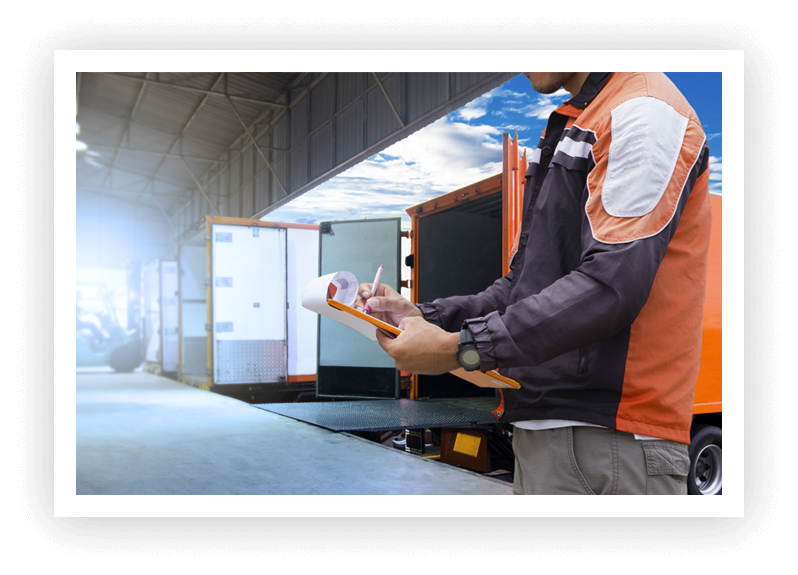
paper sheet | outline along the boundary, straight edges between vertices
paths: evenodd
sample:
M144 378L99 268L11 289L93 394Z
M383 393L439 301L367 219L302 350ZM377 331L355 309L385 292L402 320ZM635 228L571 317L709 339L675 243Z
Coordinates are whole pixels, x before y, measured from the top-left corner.
M376 327L353 316L329 306L326 299L332 299L347 306L352 306L357 296L358 281L351 272L341 271L322 276L310 282L302 293L302 306L309 310L334 320L355 330L372 340L376 342Z

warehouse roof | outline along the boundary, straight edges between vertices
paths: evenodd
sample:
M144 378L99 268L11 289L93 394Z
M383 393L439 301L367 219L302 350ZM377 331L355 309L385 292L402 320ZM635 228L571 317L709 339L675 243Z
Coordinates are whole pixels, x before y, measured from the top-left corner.
M258 218L511 78L511 73L227 73L219 72L165 73L135 73L79 73L77 81L77 107L78 139L87 145L76 158L77 192L107 194L139 204L147 203L161 210L179 234L206 213Z

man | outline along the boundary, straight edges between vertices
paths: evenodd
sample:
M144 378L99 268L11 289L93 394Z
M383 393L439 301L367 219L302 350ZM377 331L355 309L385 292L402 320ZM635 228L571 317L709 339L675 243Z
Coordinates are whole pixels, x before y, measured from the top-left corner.
M395 359L397 368L412 373L436 375L461 367L485 371L495 369L521 383L521 390L503 390L495 416L512 424L515 456L514 492L521 494L686 494L689 434L696 380L699 371L702 318L711 217L708 192L709 152L702 126L689 104L664 74L620 73L527 73L535 91L551 94L562 86L574 96L553 113L528 166L523 201L523 219L510 272L478 295L445 298L414 306L383 285L372 295L370 284L361 284L357 308L367 303L379 317L405 330L394 340L378 332L381 346Z

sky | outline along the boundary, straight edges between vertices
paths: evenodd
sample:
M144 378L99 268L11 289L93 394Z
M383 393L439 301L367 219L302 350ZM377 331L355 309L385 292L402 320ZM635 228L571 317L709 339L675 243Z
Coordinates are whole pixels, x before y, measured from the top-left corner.
M405 210L412 206L499 173L502 165L502 134L518 135L520 149L534 150L550 113L571 96L563 89L551 95L537 94L523 75L517 75L507 82L351 168L265 216L263 220L314 224L322 221L370 218L402 217L402 229L410 230L410 220ZM721 73L680 72L667 74L689 101L703 125L710 147L710 192L722 192L722 96Z

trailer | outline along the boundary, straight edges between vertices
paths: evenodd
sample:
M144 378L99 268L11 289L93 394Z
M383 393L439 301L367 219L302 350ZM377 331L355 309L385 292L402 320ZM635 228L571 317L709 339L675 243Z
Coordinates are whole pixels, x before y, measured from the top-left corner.
M315 277L316 266L307 264L318 259L318 226L272 222L243 218L206 216L194 226L192 233L184 234L179 245L179 315L178 378L182 382L249 402L263 401L267 399L295 400L304 393L313 392L316 376L316 316L300 306L302 288Z
M156 258L143 268L141 280L142 286L143 309L144 371L176 380L178 369L179 326L178 283L178 262L174 256L162 256Z
M451 296L477 293L492 284L495 279L509 272L510 255L514 250L513 242L521 222L521 205L526 168L526 155L519 157L517 137L512 140L504 133L504 160L502 173L406 209L412 221L412 254L408 259L411 266L411 299L415 303ZM722 370L721 365L722 315L722 198L714 194L711 198L713 218L709 258L707 288L703 316L702 362L696 387L690 449L691 465L687 490L692 494L720 494L722 490ZM453 376L446 374L439 376L412 376L409 392L410 399L474 396L493 393L466 385ZM476 445L468 455L454 451L457 465L485 467L484 450L459 431L448 434L444 441L453 445L459 438L466 444Z

